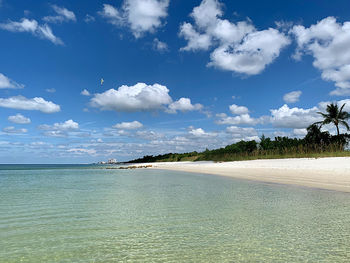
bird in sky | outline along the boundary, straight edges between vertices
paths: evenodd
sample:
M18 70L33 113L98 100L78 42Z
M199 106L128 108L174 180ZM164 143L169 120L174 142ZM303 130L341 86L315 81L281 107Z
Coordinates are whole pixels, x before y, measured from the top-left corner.
M101 87L103 85L104 81L103 77L102 79L101 77Z

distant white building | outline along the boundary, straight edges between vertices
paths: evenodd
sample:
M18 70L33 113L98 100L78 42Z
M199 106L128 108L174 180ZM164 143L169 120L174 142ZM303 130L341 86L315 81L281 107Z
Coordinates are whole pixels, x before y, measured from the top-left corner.
M107 163L110 164L116 164L117 162L117 160L115 159L109 159Z

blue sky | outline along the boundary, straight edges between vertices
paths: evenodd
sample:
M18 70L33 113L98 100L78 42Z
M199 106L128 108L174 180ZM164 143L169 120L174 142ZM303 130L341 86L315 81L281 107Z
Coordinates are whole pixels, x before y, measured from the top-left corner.
M217 1L213 0L193 1L155 0L89 1L19 1L1 0L0 5L0 163L84 163L116 158L121 161L152 154L210 149L220 147L241 140L257 140L263 134L271 137L280 136L303 137L309 124L320 119L316 111L323 111L328 102L348 103L345 109L350 110L350 15L348 1ZM333 133L332 127L324 127Z

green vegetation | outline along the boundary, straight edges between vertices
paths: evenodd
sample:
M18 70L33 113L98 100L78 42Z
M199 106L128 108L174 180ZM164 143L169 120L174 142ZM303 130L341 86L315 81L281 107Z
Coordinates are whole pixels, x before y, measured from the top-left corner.
M338 137L339 135L339 125L342 125L346 127L348 131L350 130L349 126L346 121L346 120L350 118L350 114L347 112L343 111L343 109L345 105L345 102L340 109L339 109L337 104L333 103L327 105L326 112L328 113L317 112L322 115L324 119L323 121L317 122L314 124L320 124L320 126L332 123L336 126L337 132Z
M283 137L275 137L273 141L263 135L260 139L260 142L253 141L240 141L222 148L211 150L206 149L204 152L174 153L170 153L154 156L148 156L130 161L129 163L169 162L186 161L202 161L206 160L215 161L232 161L241 160L264 159L287 158L325 157L350 156L350 151L346 149L350 140L350 134L339 134L339 125L343 125L350 130L346 120L350 118L350 114L343 111L345 104L339 109L337 105L333 103L327 106L326 113L318 113L325 117L323 121L317 122L311 125L307 129L307 134L303 139ZM333 123L337 129L337 135L333 136L328 131L321 131L322 125Z

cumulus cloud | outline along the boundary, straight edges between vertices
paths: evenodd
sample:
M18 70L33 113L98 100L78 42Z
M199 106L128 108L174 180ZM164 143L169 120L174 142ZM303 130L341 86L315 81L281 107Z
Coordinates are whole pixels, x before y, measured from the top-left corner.
M90 96L91 95L89 91L87 89L83 89L85 90L81 91L81 95L86 96Z
M39 126L38 128L42 130L52 130L67 131L78 130L79 128L79 124L71 119L61 123L54 123L53 125L49 125L45 124Z
M250 127L242 127L234 126L230 126L226 128L226 132L232 136L234 140L235 141L244 140L251 141L249 140L254 140L258 141L259 139L257 131L254 128Z
M201 128L195 128L191 126L190 125L188 132L191 137L200 138L214 137L218 135L215 133L210 132L206 132Z
M240 115L249 113L249 111L247 107L243 106L239 106L235 104L233 104L229 106L229 110L230 110L232 114L236 115Z
M250 33L244 38L242 43L234 45L223 45L214 50L211 54L211 61L208 65L220 68L221 69L249 75L255 75L260 73L279 56L281 49L290 43L289 39L282 33L275 29L270 28L266 30Z
M164 42L161 41L157 38L156 37L153 41L153 49L159 51L159 52L163 52L168 51L168 45Z
M216 123L220 125L254 125L265 122L264 121L264 117L258 118L252 118L248 113L235 116L228 116L224 113L220 113L222 114L217 114L218 120L216 120Z
M294 103L298 101L299 101L299 97L301 96L302 92L300 91L293 91L288 93L283 96L283 100L287 103Z
M43 17L43 19L45 22L52 23L59 23L72 21L76 22L76 18L75 13L63 7L60 7L56 5L51 5L52 8L57 15L53 16L47 16Z
M54 35L51 29L48 25L44 24L45 25L39 25L37 21L33 19L31 20L26 18L22 18L19 22L9 20L7 23L2 23L0 24L0 28L8 31L15 32L26 32L30 33L35 36L44 39L46 39L57 45L63 45L63 44L62 40Z
M169 0L124 0L122 7L119 9L113 6L108 4L104 4L102 11L99 12L99 14L107 19L109 23L118 26L128 26L136 38L142 37L145 32L154 33L158 28L162 26L162 21L167 15L167 11L169 3Z
M158 84L148 85L144 83L137 83L136 85L132 86L123 85L116 90L112 89L106 91L102 93L96 93L91 100L91 106L99 108L102 110L114 110L120 112L150 111L157 110L162 108L166 105L170 104L172 100L168 93L170 92L165 86Z
M167 112L170 113L175 113L178 111L187 112L185 111L190 111L201 110L203 107L203 105L199 104L198 103L193 105L191 102L192 101L188 98L180 98L180 99L176 101L171 103L168 107Z
M0 107L10 108L14 109L25 110L36 110L40 111L44 113L50 113L59 112L60 110L60 106L50 101L46 101L46 100L40 97L36 97L29 99L23 96L13 96L15 97L5 98L0 98Z
M113 128L124 130L132 130L139 129L143 127L143 124L138 121L134 121L130 122L122 122L114 125Z
M18 114L10 116L8 118L9 121L14 123L21 124L27 124L31 123L31 122L30 118L28 118L24 116L23 115L18 113Z
M280 32L276 29L270 28L259 31L252 25L250 21L242 21L234 23L222 18L223 14L222 7L224 6L216 0L203 0L200 5L194 8L191 14L195 24L183 23L180 27L179 35L187 41L187 45L180 50L186 51L207 50L211 47L215 47L210 56L211 61L207 65L224 70L235 72L240 74L255 75L261 72L278 57L282 49L290 43L289 39L284 33Z
M320 110L316 106L312 108L306 109L295 107L290 109L287 104L285 104L278 109L271 109L271 122L273 126L281 128L293 128L298 129L307 128L309 125L322 119L319 114L316 113Z
M12 134L16 134L27 133L27 129L22 128L20 129L16 129L15 127L12 126L6 127L1 130L5 133Z
M302 129L293 129L293 135L297 137L302 137L306 136L307 132L308 131L304 128L300 128Z
M295 59L300 60L303 54L308 54L312 55L314 59L313 66L320 70L322 73L322 79L335 82L336 89L329 94L334 95L343 96L350 95L350 22L338 23L334 17L328 17L307 28L301 25L297 25L292 28L290 32L295 36L298 46L294 56Z
M20 89L24 88L24 86L23 84L19 84L12 80L7 77L1 73L0 74L0 89Z
M68 132L74 131L78 131L79 129L79 124L71 119L61 123L55 123L52 125L43 124L38 126L38 129L46 131L43 133L45 136L54 137L64 137L68 136Z
M186 46L181 48L180 50L183 51L191 51L204 50L208 50L211 45L212 45L211 40L212 42L211 36L210 36L206 34L202 34L198 33L190 23L184 23L180 26L180 30L179 35L185 39L186 41L187 39L187 44Z

